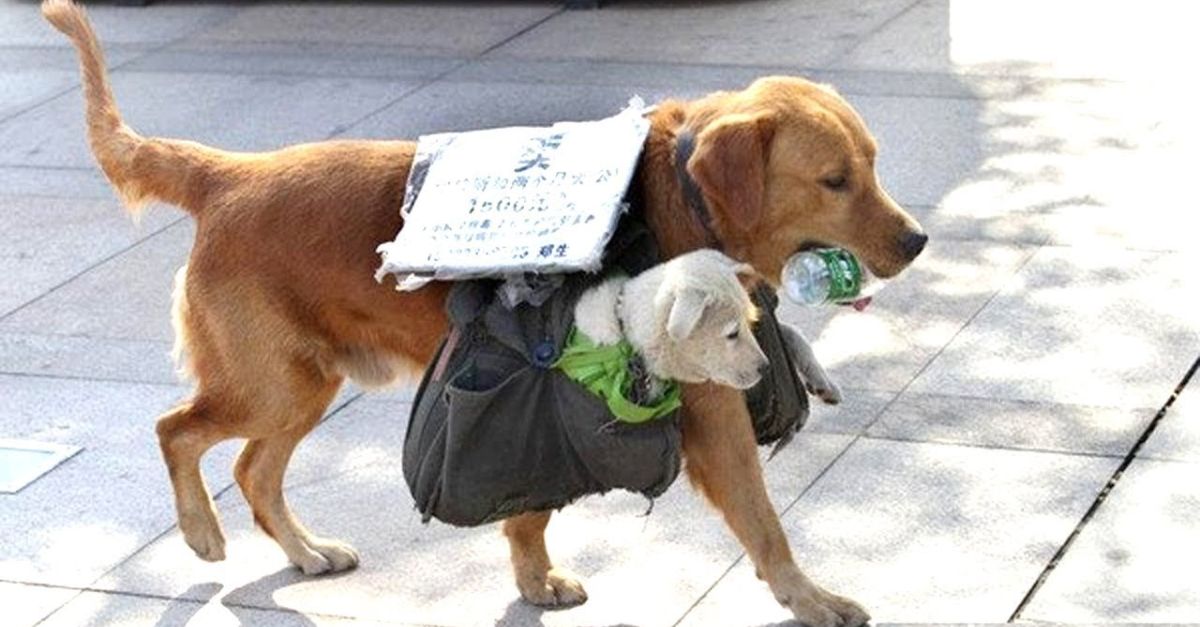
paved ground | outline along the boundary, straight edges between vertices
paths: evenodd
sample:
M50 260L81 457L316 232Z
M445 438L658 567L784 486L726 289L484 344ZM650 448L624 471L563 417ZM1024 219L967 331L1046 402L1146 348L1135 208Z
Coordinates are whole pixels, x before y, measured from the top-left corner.
M1200 233L1194 186L1200 131L1189 95L1200 45L1193 32L1197 9L1183 2L967 2L954 0L614 2L600 12L564 12L548 3L219 4L163 1L146 9L95 6L121 106L137 129L251 150L328 137L408 137L424 132L602 116L630 97L692 96L771 73L801 73L833 83L857 106L881 140L881 179L933 234L927 254L866 313L787 310L808 332L850 397L837 411L820 408L806 433L767 469L771 490L799 560L818 580L867 604L879 622L1200 622L1200 481L1200 382L1162 411L1200 351L1200 262L1186 244ZM350 393L300 450L289 477L291 501L311 526L355 543L364 566L343 576L305 580L253 525L228 473L235 444L214 451L205 466L231 539L226 563L206 564L190 555L173 526L170 495L153 436L153 418L188 391L170 372L169 278L188 253L191 227L175 209L155 208L135 227L122 214L85 148L74 56L28 1L0 0L0 307L0 435L81 445L84 451L17 495L0 495L0 604L5 625L343 624L522 625L762 625L787 620L721 524L684 485L678 485L644 518L641 499L621 495L592 499L556 518L548 537L555 556L587 579L592 600L576 610L543 613L518 603L496 528L465 531L418 523L397 468L406 408L404 391L366 396Z

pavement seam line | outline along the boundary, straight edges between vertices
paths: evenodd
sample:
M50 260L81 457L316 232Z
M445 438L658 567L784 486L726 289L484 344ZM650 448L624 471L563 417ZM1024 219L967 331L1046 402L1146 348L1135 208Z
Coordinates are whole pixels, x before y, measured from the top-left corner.
M104 264L138 247L188 218L185 216L181 216L169 222L165 225L144 236L89 265L29 300L8 311L0 313L0 323L2 323L21 311L43 300L77 279Z
M474 61L481 59L521 37L527 34L560 15L564 14L567 10L565 6L560 7L543 17L532 22L511 35L488 47L473 56Z
M923 444L946 447L960 447L1009 452L1019 452L1094 459L1117 459L1125 457L1123 453L1101 453L1081 451L1060 450L1036 447L1016 447L1009 445L990 444L944 440L912 438L864 433L862 438L867 440L911 444Z
M1032 601L1087 525L1096 515L1152 434L1200 367L1200 356L1198 356L1141 435L1095 498L1089 508L1044 568L1008 619L1009 624L1023 619L1021 615Z
M105 57L105 66L110 76L122 68L140 59L168 48L185 40L206 28L214 27L233 18L238 13L236 12L225 19L218 19L209 24L201 24L197 26L195 31L189 31L176 38L165 41L158 44L147 44L146 48L120 63L112 65L108 64ZM82 78L77 71L76 82L71 86L18 109L7 115L0 117L0 125L8 122L35 109L39 108L74 91L82 91ZM73 45L66 48L71 50L77 57L78 53ZM44 46L40 48L49 48L60 49L64 46Z
M482 58L482 56L543 24L550 19L565 11L565 7L559 9L521 29L512 35L505 38L471 57L466 57L454 60L450 67L423 80L414 80L415 85L411 89L405 90L395 98L351 121L337 126L325 139L332 139L343 135L355 127L389 109L405 100L450 76L459 70Z
M856 50L860 48L865 42L896 22L922 4L924 0L914 0L913 2L896 13L886 19L870 30L859 37L853 42L840 51L834 54L829 63L832 66L837 67L837 65Z
M1004 290L1007 284L1023 271L1042 250L1047 248L1048 236L1038 244L1031 245L1032 250L1013 270L1004 281L964 322L925 362L917 372L909 379L895 396L877 414L875 418L871 423L864 426L862 433L866 433L877 424L884 414L894 406L908 391L912 385L976 319L983 311L995 301Z
M76 375L58 374L48 374L0 370L0 377L26 378L44 380L71 381L87 383L104 383L151 386L176 389L186 391L192 387L189 381L181 381L177 383L169 383L161 381L130 379L124 379L109 377L88 377Z

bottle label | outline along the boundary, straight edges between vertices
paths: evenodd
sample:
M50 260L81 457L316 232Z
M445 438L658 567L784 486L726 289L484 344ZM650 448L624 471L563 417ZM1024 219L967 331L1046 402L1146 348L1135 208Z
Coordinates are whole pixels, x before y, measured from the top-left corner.
M823 249L812 251L820 257L830 272L830 287L826 302L843 302L852 300L859 295L862 287L863 273L858 261L848 250L838 249Z

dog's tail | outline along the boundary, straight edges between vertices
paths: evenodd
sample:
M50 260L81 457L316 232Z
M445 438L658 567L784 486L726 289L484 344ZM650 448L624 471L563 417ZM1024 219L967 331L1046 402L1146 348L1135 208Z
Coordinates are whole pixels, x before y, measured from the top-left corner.
M161 200L194 212L204 205L203 193L212 187L210 178L216 175L223 156L220 152L193 142L142 137L123 123L111 90L102 50L84 9L70 0L45 0L41 7L43 15L55 28L67 36L78 50L81 69L89 141L94 155L106 176L129 209L134 212L150 200Z

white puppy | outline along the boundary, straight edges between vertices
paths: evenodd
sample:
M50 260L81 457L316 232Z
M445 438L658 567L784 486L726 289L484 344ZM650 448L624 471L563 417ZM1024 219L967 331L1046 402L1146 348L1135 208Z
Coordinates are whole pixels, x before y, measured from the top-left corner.
M626 339L644 360L647 371L659 379L694 383L712 381L744 390L758 383L767 360L750 329L759 314L738 277L755 275L753 268L714 250L702 249L674 258L631 278L616 276L586 291L575 306L575 326L599 345L610 345ZM840 393L815 358L803 336L793 328L782 325L802 378L812 392L831 404L840 401Z

